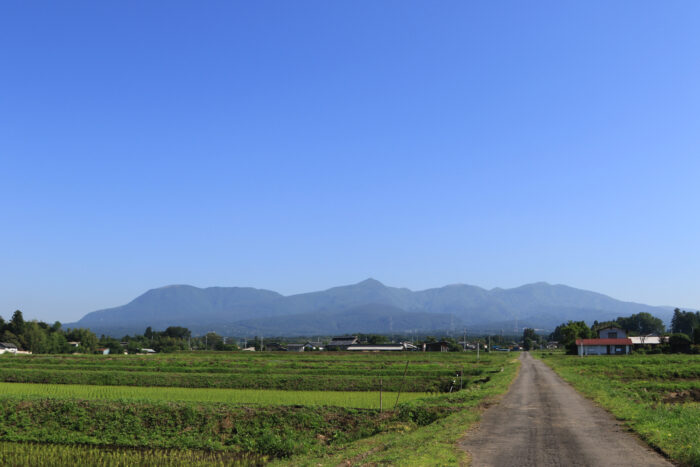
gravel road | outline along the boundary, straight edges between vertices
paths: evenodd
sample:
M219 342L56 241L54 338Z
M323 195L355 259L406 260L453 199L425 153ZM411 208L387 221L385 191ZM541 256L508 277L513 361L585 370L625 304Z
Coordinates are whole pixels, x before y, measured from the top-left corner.
M509 391L498 404L485 411L478 427L468 433L459 443L471 456L473 467L548 466L672 466L670 463L631 434L608 413L580 395L542 362L531 357L529 353L523 352L520 357L521 365L520 372Z

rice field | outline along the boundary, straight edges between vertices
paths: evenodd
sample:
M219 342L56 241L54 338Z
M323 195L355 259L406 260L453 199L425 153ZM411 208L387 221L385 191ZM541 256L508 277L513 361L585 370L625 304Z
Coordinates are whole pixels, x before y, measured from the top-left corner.
M445 431L434 422L449 418L453 437L474 420L481 400L503 391L515 373L517 362L505 354L482 355L479 362L472 353L441 353L351 354L343 352L285 353L185 352L178 354L138 356L126 355L58 355L0 356L0 465L260 465L273 461L295 465L353 449L355 443L384 433L392 446L386 448L392 459L410 451L395 443L410 431L426 442ZM455 444L451 441L438 449L447 458L452 458Z
M355 408L380 409L380 392L339 391L296 391L241 389L154 387L108 386L59 384L0 383L0 397L29 397L100 400L147 401L171 401L213 403L223 403L235 405L293 405L316 406L333 406ZM396 402L406 402L432 395L428 393L405 392L400 394L396 392L382 392L383 408L392 408Z

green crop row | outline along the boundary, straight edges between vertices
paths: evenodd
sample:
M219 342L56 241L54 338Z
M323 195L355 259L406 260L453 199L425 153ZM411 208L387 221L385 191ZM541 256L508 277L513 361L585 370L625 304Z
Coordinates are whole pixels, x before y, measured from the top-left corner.
M380 376L348 375L240 374L198 374L112 371L108 370L97 371L12 369L0 368L0 381L18 383L69 384L114 386L147 386L197 388L271 389L317 391L374 391L380 388ZM443 392L449 389L455 377L428 378L419 376L391 376L381 378L383 388L388 391L423 392Z
M55 466L59 467L83 465L120 467L143 466L178 467L231 467L263 465L266 461L266 457L257 455L235 454L225 452L194 450L111 448L79 445L66 445L34 443L0 442L0 465L9 466L25 466L32 467Z
M163 401L216 402L237 405L293 405L316 406L333 406L359 408L380 408L380 392L294 391L237 389L158 387L108 386L61 384L0 383L0 395L12 397L39 397L69 399L108 400ZM397 392L382 392L381 397L385 408L391 407L397 402L404 402L430 396L426 393Z

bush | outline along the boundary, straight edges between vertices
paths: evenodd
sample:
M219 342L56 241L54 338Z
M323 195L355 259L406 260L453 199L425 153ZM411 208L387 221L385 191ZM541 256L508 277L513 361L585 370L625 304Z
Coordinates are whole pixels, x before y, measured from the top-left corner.
M689 336L685 334L681 333L674 333L669 338L669 343L670 349L672 353L690 353L691 347L691 340Z

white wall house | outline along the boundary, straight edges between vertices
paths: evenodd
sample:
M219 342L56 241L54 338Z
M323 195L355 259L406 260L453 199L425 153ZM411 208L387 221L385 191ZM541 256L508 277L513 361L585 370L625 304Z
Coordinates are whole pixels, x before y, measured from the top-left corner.
M626 337L626 333L623 329L615 327L608 327L598 330L598 338L592 339L577 339L576 344L578 348L578 356L591 355L628 355L633 341Z

